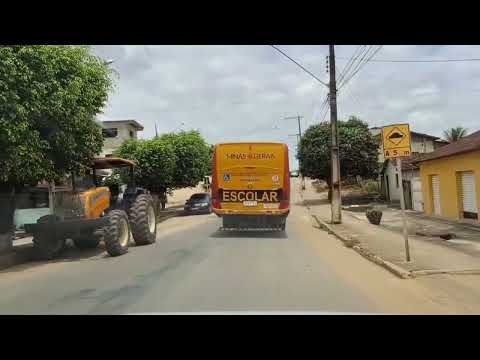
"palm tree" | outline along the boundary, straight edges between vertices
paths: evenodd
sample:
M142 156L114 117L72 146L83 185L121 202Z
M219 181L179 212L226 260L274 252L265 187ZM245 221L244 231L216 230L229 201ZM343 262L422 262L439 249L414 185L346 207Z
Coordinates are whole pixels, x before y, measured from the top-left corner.
M457 141L461 138L466 136L467 134L467 129L462 127L455 127L457 128L452 128L445 131L444 132L444 136L449 142L453 142Z

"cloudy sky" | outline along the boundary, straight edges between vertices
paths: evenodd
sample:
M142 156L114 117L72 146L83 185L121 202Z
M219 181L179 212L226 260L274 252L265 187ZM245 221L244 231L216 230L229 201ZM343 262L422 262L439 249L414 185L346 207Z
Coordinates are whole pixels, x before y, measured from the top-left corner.
M288 116L303 115L302 125L304 129L322 119L320 109L327 92L325 87L269 46L125 46L93 46L96 54L107 60L115 60L111 66L118 72L116 88L100 120L135 119L146 127L140 137L147 138L154 136L156 121L159 133L183 129L198 129L210 143L225 141L269 140L287 142L293 151L297 139L291 135L297 132L297 120L283 120ZM371 127L400 122L409 122L412 130L439 136L449 127L462 126L474 131L480 129L480 123L476 117L479 111L480 89L480 61L437 63L398 63L368 62L341 91L338 98L338 111L340 120L354 114L367 121ZM404 60L416 60L480 58L480 46L394 46L384 45L373 59ZM277 45L283 50L327 83L326 60L328 45ZM341 71L357 46L336 46L337 67Z

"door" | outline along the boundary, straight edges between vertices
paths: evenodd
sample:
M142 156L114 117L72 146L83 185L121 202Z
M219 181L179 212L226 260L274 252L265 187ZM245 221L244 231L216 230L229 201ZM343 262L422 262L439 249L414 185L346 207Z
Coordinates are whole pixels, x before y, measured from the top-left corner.
M438 175L432 175L431 178L432 197L433 203L433 213L436 215L441 215L440 200L440 180Z
M463 218L471 218L478 219L478 212L476 200L476 194L475 185L476 187L474 172L462 172L461 177L461 194L463 209Z
M387 175L385 176L386 182L385 180L386 188L386 198L387 202L390 202L390 193L389 176Z
M411 183L412 200L413 206L413 210L423 212L423 198L422 191L421 182L420 178L412 178Z
M413 209L412 199L411 182L408 180L403 180L403 188L405 204L405 208L410 210Z

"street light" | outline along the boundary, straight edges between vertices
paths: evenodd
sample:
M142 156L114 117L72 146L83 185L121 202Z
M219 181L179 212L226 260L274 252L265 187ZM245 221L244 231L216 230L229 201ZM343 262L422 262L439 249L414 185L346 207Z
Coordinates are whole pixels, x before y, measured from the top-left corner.
M109 65L113 63L115 60L111 59L104 61L105 66L106 65Z

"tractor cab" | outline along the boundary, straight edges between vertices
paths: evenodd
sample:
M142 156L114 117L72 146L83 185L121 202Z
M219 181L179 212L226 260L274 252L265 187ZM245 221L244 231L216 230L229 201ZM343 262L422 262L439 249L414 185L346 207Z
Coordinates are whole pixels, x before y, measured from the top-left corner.
M136 188L134 177L134 167L136 166L135 162L126 159L109 157L103 158L95 158L93 164L94 182L96 187L105 186L109 188L111 196L110 202L112 206L118 207L125 197L130 197L137 194L139 189Z

